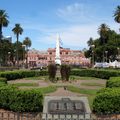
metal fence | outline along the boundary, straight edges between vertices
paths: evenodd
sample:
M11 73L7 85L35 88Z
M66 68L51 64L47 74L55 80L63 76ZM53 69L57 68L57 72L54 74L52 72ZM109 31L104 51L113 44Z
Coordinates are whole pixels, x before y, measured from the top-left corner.
M86 114L76 114L78 115L72 114L56 114L40 113L23 113L7 112L1 112L0 115L0 120L120 120L120 114L104 115L97 115L97 116L93 114L88 114L91 115L86 117L86 115L89 115L85 113Z

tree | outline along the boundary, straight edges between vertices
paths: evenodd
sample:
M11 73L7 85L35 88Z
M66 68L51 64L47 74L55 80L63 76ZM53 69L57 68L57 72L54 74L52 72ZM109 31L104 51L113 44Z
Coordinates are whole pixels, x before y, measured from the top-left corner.
M8 18L7 20L8 16L5 10L0 10L0 42L2 38L2 27L7 27L9 23Z
M101 38L93 39L93 43L95 46L94 50L95 56L95 61L98 62L102 62L103 60L103 56L104 58L107 57L107 63L109 59L110 60L113 61L117 59L118 53L117 47L118 49L120 45L120 35L118 34L113 30L109 30L108 33L107 39L107 43L101 44L100 39ZM89 48L85 53L85 56L89 58L90 57L92 57L92 51L90 45ZM104 57L103 55L103 50L105 55ZM106 55L105 51L108 51Z
M17 40L16 52L17 54L17 68L19 65L19 61L18 48L19 34L20 36L23 32L23 30L21 26L19 25L21 24L15 24L15 26L12 30L16 36Z
M94 44L93 42L94 42L92 37L91 36L87 43L89 47L90 46Z
M104 23L103 24L102 23L98 29L98 33L100 36L100 40L102 45L106 43L107 43L108 37L108 31L110 30L108 26Z
M118 23L120 23L120 6L117 6L116 10L114 14L114 20Z
M100 36L100 39L101 45L105 45L108 41L108 33L110 29L109 28L104 22L103 25L102 23L98 29L98 32ZM105 60L104 61L105 56L104 58L104 53L105 51L103 46L103 63Z
M26 45L26 48L28 51L28 47L31 47L31 43L32 44L30 39L31 38L27 37L23 40L23 44Z
M9 61L9 56L10 58L12 51L11 53L12 49L12 44L9 40L3 39L1 41L1 45L0 49L1 53L0 51L1 60L1 64L4 66L6 66L8 61ZM10 53L10 54L9 55L9 53Z

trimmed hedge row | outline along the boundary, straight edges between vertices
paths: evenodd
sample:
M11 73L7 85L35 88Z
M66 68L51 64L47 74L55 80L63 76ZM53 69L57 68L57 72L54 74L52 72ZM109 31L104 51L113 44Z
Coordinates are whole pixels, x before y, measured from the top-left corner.
M10 71L4 72L0 72L0 77L6 78L8 80L13 80L21 78L31 77L38 76L43 76L48 74L47 71L31 71L33 70L29 71L20 71L16 70L18 71Z
M6 85L7 85L7 79L5 78L0 78L0 87Z
M92 77L100 78L105 79L109 79L111 77L120 76L120 72L116 70L106 70L92 69L81 69L79 70L73 70L71 71L71 75L81 76Z
M106 85L106 87L112 88L115 87L120 87L120 77L111 77L110 80L107 80Z
M0 108L4 108L5 109L14 111L19 112L42 112L42 107L43 97L42 93L38 90L18 90L17 88L13 87L12 87L8 85L9 86L0 87Z
M98 114L102 113L105 114L120 113L120 88L105 88L101 90L97 93L97 95L94 100L93 103L93 111L97 113Z

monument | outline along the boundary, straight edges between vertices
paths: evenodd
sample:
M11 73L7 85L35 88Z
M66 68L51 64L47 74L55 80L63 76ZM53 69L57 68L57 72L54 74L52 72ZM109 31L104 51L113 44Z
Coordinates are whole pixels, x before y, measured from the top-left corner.
M91 111L89 105L89 103L87 97L82 97L68 96L64 97L66 96L45 96L44 103L43 111L42 120L85 120L85 119L87 120L91 119Z
M56 45L56 50L55 63L57 65L61 65L60 52L60 36L61 35L57 34Z

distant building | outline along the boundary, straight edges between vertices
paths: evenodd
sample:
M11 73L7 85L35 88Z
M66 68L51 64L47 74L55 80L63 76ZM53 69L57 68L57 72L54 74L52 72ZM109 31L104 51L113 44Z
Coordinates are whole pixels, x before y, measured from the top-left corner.
M12 43L12 37L10 36L4 36L1 38L7 40Z
M49 49L45 51L41 51L34 49L32 49L28 51L27 60L30 67L39 66L37 67L43 66L47 66L51 63L55 63L55 53L56 49L54 48L49 48ZM61 62L62 64L66 64L80 66L89 66L90 64L90 60L85 57L83 53L79 50L72 50L68 48L62 48L61 46L60 50L60 54Z

